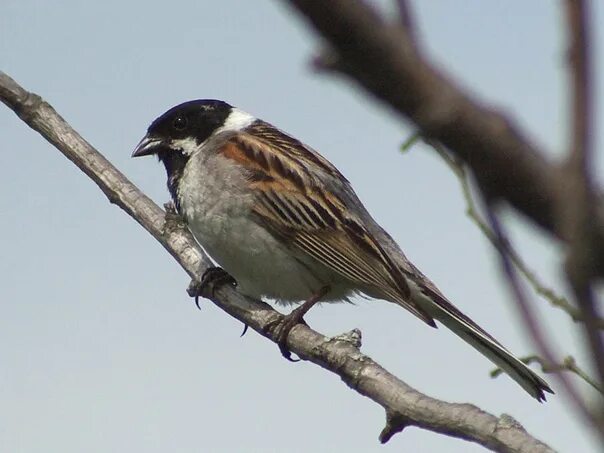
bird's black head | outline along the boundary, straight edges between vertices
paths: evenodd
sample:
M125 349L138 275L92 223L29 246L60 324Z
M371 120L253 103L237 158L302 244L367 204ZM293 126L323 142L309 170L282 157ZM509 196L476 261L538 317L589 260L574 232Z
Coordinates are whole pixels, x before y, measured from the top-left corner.
M219 128L223 126L232 110L232 106L220 100L194 100L175 106L156 119L149 127L146 136L139 142L131 156L136 157L151 155L157 155L158 159L164 163L168 178L168 186L173 198L177 202L176 194L179 181L185 166L193 152Z
M149 127L146 135L133 152L132 157L136 157L156 154L162 161L174 154L180 154L187 158L195 148L206 140L217 129L222 126L232 110L232 106L222 101L216 100L194 100L175 106L156 119Z

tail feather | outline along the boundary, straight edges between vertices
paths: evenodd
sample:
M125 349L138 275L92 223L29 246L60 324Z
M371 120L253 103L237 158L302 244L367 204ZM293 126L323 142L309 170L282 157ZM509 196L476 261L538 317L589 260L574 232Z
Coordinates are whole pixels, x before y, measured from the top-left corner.
M427 287L422 287L415 295L416 302L428 313L481 353L504 371L530 394L540 402L545 401L545 392L554 393L546 381L541 378L524 363L513 355L502 345L473 321L454 306L440 294Z

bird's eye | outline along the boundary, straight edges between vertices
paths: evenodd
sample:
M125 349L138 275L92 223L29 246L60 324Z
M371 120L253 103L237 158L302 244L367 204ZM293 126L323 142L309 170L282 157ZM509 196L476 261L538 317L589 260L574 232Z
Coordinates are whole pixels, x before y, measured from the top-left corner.
M187 126L188 122L185 116L177 116L173 121L173 127L177 130L181 131L184 130Z

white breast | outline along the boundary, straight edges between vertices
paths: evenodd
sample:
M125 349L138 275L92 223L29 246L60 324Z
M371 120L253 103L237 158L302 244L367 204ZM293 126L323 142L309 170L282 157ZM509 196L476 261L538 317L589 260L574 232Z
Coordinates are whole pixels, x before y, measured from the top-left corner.
M274 238L268 231L253 220L250 213L253 201L251 192L247 192L244 174L229 161L221 156L198 152L192 156L185 168L179 184L178 195L182 211L194 236L207 253L237 281L239 292L257 298L265 296L287 303L304 301L326 284L334 286L333 299L344 299L350 292L334 283L334 275L322 266L310 266L295 258L291 250Z

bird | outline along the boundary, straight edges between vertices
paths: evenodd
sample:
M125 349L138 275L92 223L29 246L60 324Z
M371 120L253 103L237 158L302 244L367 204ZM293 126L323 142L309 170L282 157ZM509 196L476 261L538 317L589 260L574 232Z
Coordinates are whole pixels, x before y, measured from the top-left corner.
M545 401L545 392L554 393L548 383L448 300L435 285L410 262L395 241L372 217L356 195L350 183L334 165L311 147L267 122L221 100L199 99L182 103L168 110L152 122L143 138L135 148L132 157L155 155L165 167L168 187L174 206L197 241L219 266L209 269L202 279L202 286L212 280L234 283L241 294L258 299L267 297L282 305L298 305L285 319L280 327L278 343L284 356L288 359L287 336L292 327L304 321L303 316L315 303L348 301L354 295L385 300L404 308L431 327L441 323L499 367L539 402Z

